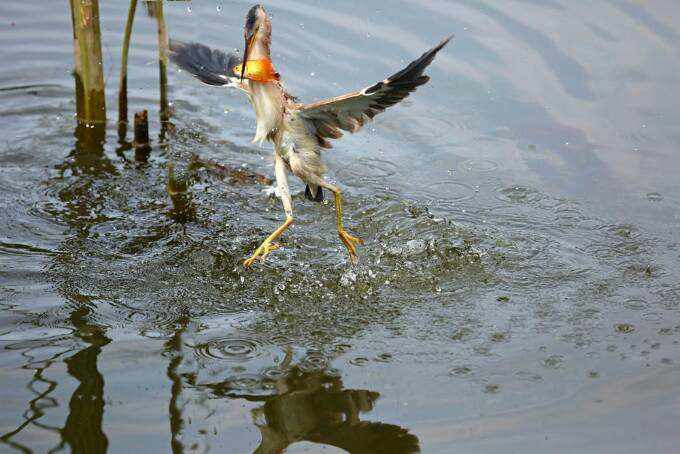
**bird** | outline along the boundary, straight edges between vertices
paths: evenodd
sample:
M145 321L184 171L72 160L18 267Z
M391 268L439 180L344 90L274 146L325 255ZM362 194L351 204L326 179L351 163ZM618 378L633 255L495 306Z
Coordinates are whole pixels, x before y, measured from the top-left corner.
M208 85L232 87L245 92L254 110L256 121L256 130L253 142L262 144L265 140L273 143L276 192L281 199L286 220L264 240L243 264L248 269L258 260L264 261L269 254L281 246L275 241L294 223L293 207L288 178L291 173L305 184L305 197L311 201L320 202L324 201L324 190L329 191L334 198L338 236L348 251L350 261L354 264L358 262L357 247L364 244L363 240L349 233L343 223L343 198L341 189L324 177L326 171L322 151L332 148L331 140L342 138L344 132L355 133L378 114L401 101L431 79L423 73L438 53L454 36L448 36L402 69L383 80L357 91L307 104L300 102L286 91L271 59L272 24L266 10L260 3L247 12L244 29L244 50L241 58L237 51L226 53L195 42L169 41L169 57L178 67Z

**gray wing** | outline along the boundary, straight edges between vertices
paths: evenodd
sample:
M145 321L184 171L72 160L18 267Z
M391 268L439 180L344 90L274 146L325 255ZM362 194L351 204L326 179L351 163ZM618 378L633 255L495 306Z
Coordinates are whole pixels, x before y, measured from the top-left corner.
M188 72L206 84L221 86L227 85L234 81L232 79L239 77L233 71L234 66L240 64L241 60L240 56L234 52L227 54L219 50L214 49L199 43L186 43L175 40L170 40L169 45L169 57L179 67Z
M429 81L429 77L423 74L425 70L432 62L436 55L450 40L451 36L445 39L411 63L405 68L386 79L362 90L333 98L299 106L299 115L310 122L315 129L319 145L326 148L331 148L330 143L325 139L336 139L342 136L341 130L356 132L369 120L382 111L404 99L419 86Z

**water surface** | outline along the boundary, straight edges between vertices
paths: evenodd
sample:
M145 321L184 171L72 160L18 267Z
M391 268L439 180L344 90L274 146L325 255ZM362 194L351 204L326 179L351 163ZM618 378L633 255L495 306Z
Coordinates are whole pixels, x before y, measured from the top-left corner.
M273 58L289 91L309 101L353 90L386 77L450 32L457 36L430 68L431 83L326 154L330 176L345 192L347 225L367 242L353 268L335 232L333 205L307 203L301 183L293 185L297 223L266 263L247 271L239 264L282 219L280 205L265 196L266 182L251 173L272 177L272 149L253 145L254 116L242 95L202 85L174 68L168 74L173 128L159 141L156 25L141 3L137 11L129 67L130 112L149 108L154 145L146 163L116 137L117 82L127 2L100 2L109 124L100 143L76 124L69 3L3 1L0 10L0 188L0 440L3 451L130 452L143 445L149 452L298 452L331 446L353 452L673 452L677 443L680 342L680 179L680 90L680 9L671 1L426 1L344 1L282 0L267 3L274 27ZM229 50L240 45L246 2L166 2L169 35ZM192 165L193 155L244 171L240 174ZM170 164L185 187L172 199L166 191Z

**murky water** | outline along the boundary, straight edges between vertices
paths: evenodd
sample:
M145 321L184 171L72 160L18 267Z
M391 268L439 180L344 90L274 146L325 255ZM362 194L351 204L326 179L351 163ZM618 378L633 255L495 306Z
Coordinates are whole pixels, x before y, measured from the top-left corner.
M297 223L266 263L246 271L239 264L283 218L278 202L266 198L264 182L249 173L272 176L271 148L253 146L254 118L242 95L201 85L173 68L168 76L174 129L159 143L156 25L140 4L134 25L129 74L130 112L149 109L154 143L148 161L136 160L129 143L117 143L117 82L127 2L100 2L109 125L100 144L76 127L69 2L3 1L0 8L0 266L0 438L2 451L130 452L143 445L148 452L302 452L333 446L352 452L668 452L677 451L680 385L680 152L680 9L674 1L391 1L387 2L284 0L267 4L273 20L275 62L291 92L308 101L359 88L386 76L451 31L457 36L429 70L433 81L357 135L345 138L326 154L331 177L346 191L348 226L366 241L358 267L351 266L334 229L333 205L307 203L301 183L294 186ZM240 45L245 2L167 2L165 10L170 36L229 49ZM169 162L186 186L172 199L167 192ZM239 174L194 166L193 155L244 171Z

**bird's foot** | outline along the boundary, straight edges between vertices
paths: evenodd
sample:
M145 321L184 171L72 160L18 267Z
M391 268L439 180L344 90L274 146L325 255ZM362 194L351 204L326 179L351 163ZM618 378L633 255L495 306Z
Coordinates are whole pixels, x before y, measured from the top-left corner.
M338 231L341 240L347 249L349 253L350 257L350 261L354 264L358 263L358 258L356 252L356 245L364 245L364 241L361 239L353 236L348 233L343 229Z
M269 253L281 247L278 243L270 243L265 241L258 247L250 258L244 261L243 265L247 268L251 267L258 258L262 261L265 260Z

